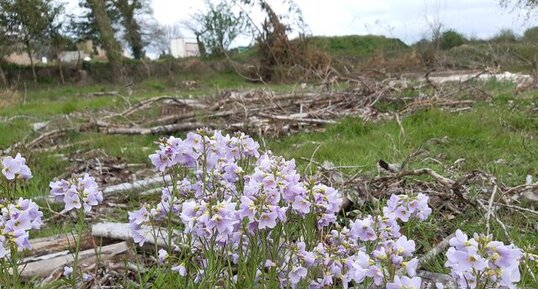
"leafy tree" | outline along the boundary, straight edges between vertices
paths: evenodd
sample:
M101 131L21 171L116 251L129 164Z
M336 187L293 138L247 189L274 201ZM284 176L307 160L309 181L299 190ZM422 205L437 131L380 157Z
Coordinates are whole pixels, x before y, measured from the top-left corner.
M215 5L211 1L206 0L206 12L199 12L192 17L192 22L186 26L193 31L197 38L201 50L215 56L223 55L228 49L230 45L238 36L242 34L246 26L246 17L242 11L234 11L234 3L226 0L221 1Z
M10 33L9 24L6 18L7 14L0 11L0 79L6 88L9 86L5 73L2 67L3 61L4 56L8 55L11 51L13 47L12 46L13 40L11 39L12 34Z
M528 29L524 32L523 41L538 43L538 27L533 27Z
M107 13L105 0L87 0L87 4L91 10L92 14L95 19L95 24L98 29L100 37L99 38L103 46L106 51L108 60L111 66L112 72L114 80L118 80L121 75L121 63L122 59L121 46L115 38L114 30L112 26L112 22Z
M155 45L156 35L160 33L158 25L152 14L151 3L147 0L103 0L104 9L110 21L113 32L116 39L121 39L124 46L129 48L132 54L135 59L140 59L144 57L147 48L151 45ZM97 22L96 16L90 4L91 1L82 0L79 5L84 12L72 23L73 29L78 38L82 40L92 40L95 45L103 45L101 37L101 32Z
M120 22L124 29L124 38L130 48L134 58L139 59L143 58L145 55L144 47L148 44L143 39L140 21L137 17L137 14L145 14L143 13L151 14L150 3L145 0L116 0L112 2L119 13L120 17Z
M505 28L506 29L501 29L497 34L492 37L490 41L498 43L513 43L517 42L519 37L517 36L513 30Z
M443 32L438 40L440 45L441 49L447 50L464 44L466 41L465 37L461 34L453 30L448 30L444 32Z
M52 32L57 30L57 18L63 10L63 5L55 3L51 0L0 0L0 15L1 21L7 28L7 32L12 39L23 46L30 59L34 81L37 81L35 66L33 55L50 37Z
M56 59L58 65L58 69L62 83L65 83L65 78L63 73L62 58L62 52L68 49L75 49L74 39L71 38L62 28L66 27L60 27L51 32L50 39L50 45L52 57Z
M79 16L71 18L70 29L73 33L73 37L78 41L82 41L91 40L94 45L98 46L102 45L100 30L97 24L96 18L89 1L85 0L80 0L79 5L81 12ZM120 15L112 1L105 1L103 2L107 16L110 20L114 34L118 33L118 28L116 23L119 23Z

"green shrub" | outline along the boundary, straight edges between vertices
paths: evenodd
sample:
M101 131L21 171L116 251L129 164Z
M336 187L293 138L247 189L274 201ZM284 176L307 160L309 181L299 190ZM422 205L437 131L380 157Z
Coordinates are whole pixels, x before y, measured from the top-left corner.
M448 30L444 32L443 32L440 37L438 41L441 49L446 50L462 45L466 42L466 40L464 36L454 30Z
M506 29L501 29L497 34L490 39L491 42L498 43L513 43L517 42L519 38L515 33L513 30L505 28Z
M346 36L334 36L330 37L322 36L316 36L309 38L309 45L314 48L324 51L334 56L369 56L379 52L388 53L405 51L410 48L405 43L398 39L391 38L387 38L383 36L371 35L348 35Z
M524 32L523 40L527 42L538 42L538 25L537 27L533 27L528 29Z

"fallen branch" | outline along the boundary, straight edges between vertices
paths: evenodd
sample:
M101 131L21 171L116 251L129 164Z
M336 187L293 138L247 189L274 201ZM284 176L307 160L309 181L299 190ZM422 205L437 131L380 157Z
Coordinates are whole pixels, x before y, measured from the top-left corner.
M134 191L146 188L152 186L156 184L160 184L164 186L164 183L168 183L171 182L171 178L169 175L163 176L158 175L147 179L141 180L136 181L131 183L124 183L108 187L103 190L103 195L105 198L118 193L129 191Z
M488 204L486 215L486 235L489 235L490 233L490 218L493 213L492 211L493 209L493 205L495 196L498 189L498 187L495 178L491 177L490 180L493 184L493 188L492 191Z
M130 127L111 127L101 128L100 131L107 134L114 134L137 135L164 134L182 131L187 131L206 127L215 129L216 125L203 123L191 122L186 123L174 124L152 127L153 128Z
M429 168L421 168L423 169L411 170L404 170L392 175L388 176L379 177L374 179L374 182L385 182L391 179L398 179L402 178L406 176L412 176L429 175L441 184L446 187L452 189L456 182L439 174L433 170Z
M446 247L448 247L450 240L451 239L455 236L455 232L446 237L434 247L424 255L423 256L419 258L419 262L420 266L424 265L424 264L432 259L441 253L445 251Z
M59 235L58 236L39 238L30 240L31 246L31 252L32 256L47 254L54 252L65 250L74 249L75 239L72 235L63 236ZM81 248L89 248L93 246L93 241L91 235L87 234L82 236Z
M294 116L274 115L267 114L263 113L258 113L257 115L261 117L276 120L290 121L298 123L302 123L321 124L333 124L337 123L336 121L332 120L316 119L310 118L304 118L309 114L302 114Z
M38 261L25 264L20 266L21 276L22 278L27 279L38 277L46 277L57 269L69 265L74 259L72 254L60 256L56 253L41 257L43 258ZM95 262L96 256L96 251L99 251L99 261L108 260L117 255L127 252L128 248L127 242L122 242L120 243L114 244L94 249L94 248L79 252L79 258L80 264L90 263Z
M92 226L92 236L117 240L122 240L126 241L132 239L131 233L130 224L126 223L99 223ZM155 228L155 230L150 226L142 226L142 229L138 231L145 237L145 243L155 244L161 247L166 247L168 240L168 233L163 229L159 228Z

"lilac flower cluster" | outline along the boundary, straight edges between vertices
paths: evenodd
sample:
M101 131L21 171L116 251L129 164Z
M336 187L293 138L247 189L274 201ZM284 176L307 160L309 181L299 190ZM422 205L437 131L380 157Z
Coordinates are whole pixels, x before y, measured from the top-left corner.
M327 186L322 184L316 184L309 192L309 197L308 199L312 205L312 209L311 210L314 215L318 216L317 223L318 228L326 227L336 222L336 216L340 209L342 204L343 199L342 198L336 189Z
M7 257L7 250L11 250L15 248L24 249L32 248L29 241L29 231L39 229L43 223L41 219L43 215L36 203L31 200L22 198L12 201L0 198L0 260ZM9 182L18 178L25 180L32 178L32 174L29 168L26 164L26 160L18 153L15 158L9 157L4 157L2 161L2 173Z
M146 233L142 229L142 225L150 220L150 214L145 206L137 210L132 212L128 212L129 220L130 232L134 242L142 246L146 240Z
M360 252L355 255L351 264L350 278L357 283L361 283L369 277L375 285L380 286L389 279L394 281L386 283L387 288L420 288L421 280L416 274L418 259L412 257L415 250L415 244L413 240L409 240L400 233L400 226L397 221L407 222L413 215L424 221L431 212L427 202L428 197L422 194L410 194L406 195L392 195L387 205L383 209L383 216L369 216L350 222L349 227L350 237L358 242L371 245L361 247ZM374 248L369 250L365 248Z
M357 280L355 272L355 264L360 263L364 253L354 238L352 238L349 229L343 228L340 230L332 230L326 237L323 242L318 243L313 250L316 262L316 266L321 272L310 281L309 288L316 289L323 288L334 285L339 280L345 287L352 280L362 282L362 280Z
M9 156L2 159L2 174L9 180L13 180L16 178L20 178L24 180L28 180L28 179L32 178L32 174L29 168L26 164L26 161L19 152L14 158Z
M428 205L428 201L429 197L421 193L416 195L414 194L392 195L389 200L386 207L384 207L383 211L384 215L388 217L391 216L395 219L399 219L404 222L407 222L411 218L415 217L423 221L427 219L432 212Z
M457 281L459 288L516 288L515 283L520 280L519 263L523 255L521 250L513 245L506 245L501 242L493 241L491 236L480 235L476 234L471 239L460 230L457 230L454 237L450 240L450 247L446 253L447 259L445 266L451 269L451 274Z
M354 238L364 242L370 241L383 240L398 238L401 236L400 231L400 227L396 220L397 219L392 218L392 215L386 216L379 216L373 217L370 215L362 219L358 219L350 222L350 226L351 236Z
M55 182L50 182L49 186L51 187L50 196L58 202L63 202L65 205L64 212L70 211L74 209L79 209L83 208L85 212L90 212L92 207L97 205L103 201L103 196L101 190L100 192L94 178L87 174L75 175L67 181L63 179Z
M342 199L337 191L321 184L305 185L296 170L295 162L267 153L262 155L258 152L259 144L249 137L241 133L232 136L224 135L217 131L213 133L203 130L194 133L189 133L184 140L172 137L159 141L159 149L149 157L156 170L172 176L172 184L168 184L163 190L161 201L156 207L144 206L139 210L128 213L132 237L136 243L143 244L148 236L148 228L143 225L166 222L170 217L179 219L183 225L182 232L199 241L195 247L209 243L228 249L232 259L237 261L239 250L248 255L250 246L259 246L261 231L269 241L277 224L284 224L291 217L304 219L310 213L319 228L328 226L336 221L336 214L340 208ZM294 267L286 267L286 280L293 271L290 285L305 272L296 263ZM274 246L278 247L281 240L272 240ZM295 261L302 251L292 256ZM203 259L199 264L203 270Z
M412 258L415 247L414 241L408 240L406 236L402 236L396 240L388 240L378 243L375 248L370 254L362 253L354 264L354 280L359 283L367 277L372 278L374 283L378 286L382 285L385 280L394 278L398 276L403 276L415 278L418 262L418 258ZM410 287L412 288L421 288L420 287Z
M306 250L306 245L303 241L295 243L287 244L285 246L286 250L284 256L279 260L274 260L279 263L275 263L273 260L267 259L264 264L265 267L276 267L278 274L279 283L281 288L295 288L300 281L306 279L308 273L308 269L314 266L316 262L314 253Z
M249 157L260 157L258 152L259 144L249 137L242 133L231 137L229 135L223 136L219 131L215 131L212 136L206 131L200 131L200 133L189 133L184 140L172 136L159 142L159 150L149 156L152 163L158 171L163 172L168 169L176 167L180 167L193 168L202 165L201 161L210 169L217 165L220 160L239 159Z
M259 143L241 133L232 136L201 130L196 133L189 133L185 139L170 137L159 142L159 149L149 157L156 170L171 180L163 189L160 202L154 206L145 204L138 210L128 213L132 239L141 246L151 235L151 230L164 224L169 230L169 251L159 250L157 258L159 263L168 265L171 270L196 283L206 278L212 282L219 278L221 282L249 282L254 288L259 284L270 284L284 288L307 287L313 289L339 285L345 288L351 283L359 284L368 281L390 289L403 288L420 288L421 280L416 274L418 259L414 257L415 242L400 233L400 223L415 219L426 220L432 212L428 205L428 196L421 194L392 195L379 216L368 215L343 226L336 221L343 201L338 191L325 185L302 180L296 169L295 162L267 153L259 154ZM490 258L489 265L497 271L487 273L500 284L507 285L504 280L516 281L514 270L517 266L503 258L517 258L511 248L494 242L481 249ZM218 276L206 276L206 272L210 272L220 261L223 265ZM55 196L65 198L67 189L58 190ZM63 182L56 182L53 189L67 187ZM450 263L451 257L446 265L455 269L458 263ZM179 230L169 229L179 222ZM469 276L461 272L463 280Z
M5 201L0 201L0 259L5 258L7 253L6 250L11 248L30 249L31 247L29 240L29 231L39 229L43 223L41 219L43 215L36 203L27 199L19 198L15 203L9 203Z

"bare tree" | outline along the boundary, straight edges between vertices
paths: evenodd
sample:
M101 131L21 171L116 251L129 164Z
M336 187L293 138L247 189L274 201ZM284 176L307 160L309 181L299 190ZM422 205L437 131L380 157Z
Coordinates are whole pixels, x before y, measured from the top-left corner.
M500 0L500 3L502 7L507 8L518 8L526 10L529 14L527 15L530 16L530 13L535 12L538 7L538 0Z

